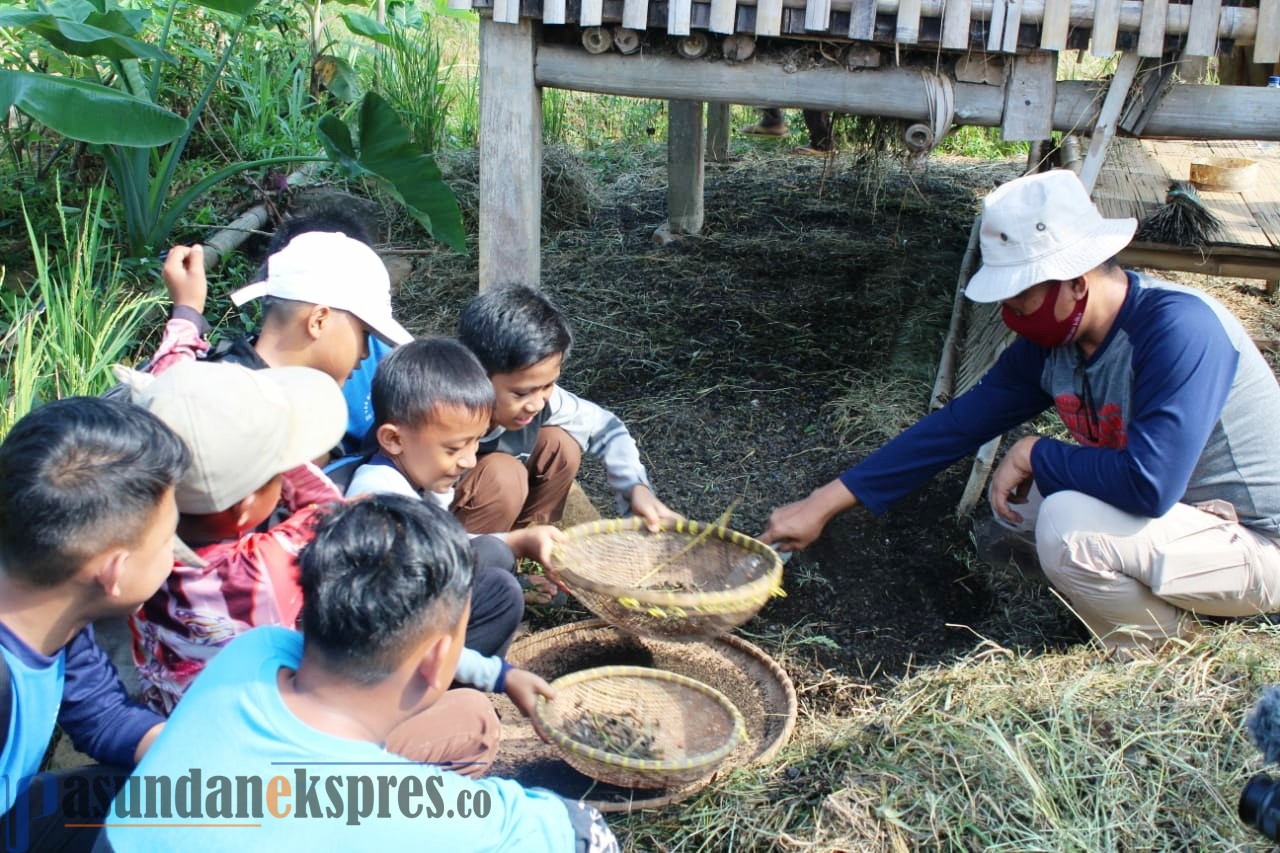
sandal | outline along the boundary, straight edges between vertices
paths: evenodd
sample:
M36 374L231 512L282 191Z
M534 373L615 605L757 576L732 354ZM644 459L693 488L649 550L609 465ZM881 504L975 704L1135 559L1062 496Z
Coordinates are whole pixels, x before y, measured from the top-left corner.
M517 578L524 593L524 600L526 605L559 607L565 605L569 599L567 593L544 575L538 574L518 574Z
M802 146L797 146L791 149L790 153L797 155L805 155L815 157L827 157L839 152L833 148L817 148L810 145L804 145Z
M789 131L785 124L777 125L768 125L761 123L755 123L755 124L744 126L739 129L740 134L779 137L786 136Z

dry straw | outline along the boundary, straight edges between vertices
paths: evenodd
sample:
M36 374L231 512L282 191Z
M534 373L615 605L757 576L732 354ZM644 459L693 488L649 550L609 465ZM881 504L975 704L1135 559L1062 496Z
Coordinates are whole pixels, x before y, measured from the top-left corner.
M823 684L810 678L802 721L791 744L772 769L735 771L686 803L684 810L629 819L617 827L633 849L864 851L946 850L971 851L1252 850L1260 840L1235 817L1236 798L1262 760L1244 734L1244 718L1265 684L1280 680L1280 628L1263 624L1212 628L1194 643L1172 642L1159 652L1107 658L1094 645L1030 656L986 642L952 666L924 669L881 693L832 673Z

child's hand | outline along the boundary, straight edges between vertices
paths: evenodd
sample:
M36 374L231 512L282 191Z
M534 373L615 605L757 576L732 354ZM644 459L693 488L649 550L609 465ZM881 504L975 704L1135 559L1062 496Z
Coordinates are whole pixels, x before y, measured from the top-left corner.
M554 545L565 541L564 533L550 525L535 525L523 529L511 531L505 534L505 541L517 557L535 560L549 571L553 566L551 555Z
M505 693L525 717L531 717L538 695L544 696L549 700L554 700L555 692L546 681L539 676L529 671L518 668L512 668L507 674L505 684Z
M163 279L174 306L183 305L191 308L200 314L204 313L208 290L203 257L203 247L199 244L191 246L176 245L169 250L162 269Z
M632 491L630 503L632 513L636 516L645 520L651 532L657 532L662 521L677 521L685 518L669 508L656 497L650 488L642 484L637 484Z

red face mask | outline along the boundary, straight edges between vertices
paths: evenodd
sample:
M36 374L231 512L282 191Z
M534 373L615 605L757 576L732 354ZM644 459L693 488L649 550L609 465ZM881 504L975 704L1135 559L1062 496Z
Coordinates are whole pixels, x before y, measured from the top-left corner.
M1074 339L1078 331L1088 299L1088 294L1076 302L1072 311L1063 321L1055 318L1055 308L1063 282L1057 281L1048 290L1040 307L1030 314L1018 315L1006 306L1002 307L1002 320L1006 326L1020 336L1041 347L1054 348L1066 345Z

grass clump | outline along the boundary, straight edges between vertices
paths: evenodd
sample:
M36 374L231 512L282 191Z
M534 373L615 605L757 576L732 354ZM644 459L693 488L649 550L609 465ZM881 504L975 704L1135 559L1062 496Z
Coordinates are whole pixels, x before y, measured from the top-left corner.
M889 851L917 850L1060 851L1248 849L1255 838L1234 813L1240 790L1262 760L1245 736L1244 719L1263 686L1277 678L1280 628L1267 624L1239 624L1209 629L1195 643L1171 642L1158 652L1106 657L1092 644L1040 655L1019 654L988 641L952 665L924 668L879 695L841 676L831 675L805 698L806 712L792 743L774 766L732 773L680 810L632 817L618 825L634 848L680 850L761 849Z

